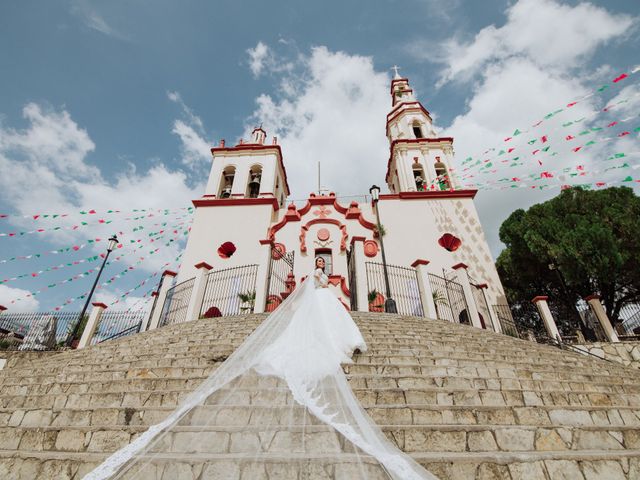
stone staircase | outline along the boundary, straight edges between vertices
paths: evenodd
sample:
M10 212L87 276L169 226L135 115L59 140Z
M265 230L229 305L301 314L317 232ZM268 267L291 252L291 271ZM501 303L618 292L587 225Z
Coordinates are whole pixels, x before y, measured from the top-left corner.
M441 479L640 479L640 380L635 369L457 324L398 315L353 313L370 349L355 357L355 363L344 367L355 394L389 439ZM9 357L5 369L0 372L0 478L16 479L49 478L81 478L112 452L129 443L149 426L162 420L232 352L266 316L244 315L175 325L106 343L85 350L54 353L16 353ZM377 464L335 432L314 419L293 401L285 386L276 379L266 379L259 384L237 384L224 389L184 417L176 430L164 437L144 468L130 471L143 479L352 479L354 468L374 479L386 477ZM278 429L280 425L295 425L291 430Z

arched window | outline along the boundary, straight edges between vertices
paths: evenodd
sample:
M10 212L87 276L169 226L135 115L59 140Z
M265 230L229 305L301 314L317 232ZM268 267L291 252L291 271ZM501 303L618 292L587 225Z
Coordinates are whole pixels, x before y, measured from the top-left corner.
M437 178L437 182L440 190L448 190L451 188L447 168L445 164L441 160L439 156L436 156L436 160L434 165Z
M235 175L235 170L236 170L234 166L228 166L223 170L221 178L220 185L218 193L218 198L230 198Z
M245 196L248 198L257 198L259 194L260 190L261 177L262 173L262 166L256 165L250 169L247 187Z
M412 127L415 138L418 139L424 138L424 137L420 123L418 121L414 121Z
M333 274L332 265L332 253L331 249L322 248L320 249L315 249L314 261L315 263L315 258L322 257L325 261L325 274L329 276Z
M419 164L414 163L413 168L413 174L415 185L417 191L422 191L426 190L426 178L424 174L424 168Z

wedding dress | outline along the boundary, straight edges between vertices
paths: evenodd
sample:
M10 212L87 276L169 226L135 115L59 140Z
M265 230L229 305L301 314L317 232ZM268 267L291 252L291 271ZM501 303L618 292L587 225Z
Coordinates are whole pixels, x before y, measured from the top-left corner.
M351 363L353 350L367 351L365 341L343 304L329 291L327 277L321 269L316 269L218 368L163 421L151 427L128 445L113 454L84 478L90 480L133 478L227 478L232 479L289 478L304 479L327 478L415 480L436 478L390 442L361 406L350 387L340 364ZM180 471L178 465L189 465Z

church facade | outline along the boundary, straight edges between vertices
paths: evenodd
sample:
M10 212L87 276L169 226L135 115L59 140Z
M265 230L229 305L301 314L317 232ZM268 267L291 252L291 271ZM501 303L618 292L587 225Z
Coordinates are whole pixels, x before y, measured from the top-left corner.
M414 302L425 316L443 318L501 331L491 305L507 303L474 203L477 190L462 189L453 171L453 138L437 136L429 113L415 97L408 80L397 75L390 85L391 109L387 116L386 133L390 147L385 180L389 193L379 195L378 202L343 202L334 194L310 194L305 205L287 204L289 186L283 153L275 138L269 141L263 128L255 128L250 139L228 147L223 140L211 150L213 158L209 179L203 196L193 201L196 211L176 282L180 284L198 276L201 270L208 272L254 266L256 278L252 301L256 312L273 310L285 296L269 290L270 278L274 276L274 260L287 259L289 271L285 290L295 288L313 268L314 257L324 256L333 291L348 308L362 310L380 309L388 293ZM382 241L385 249L386 281L382 256Z

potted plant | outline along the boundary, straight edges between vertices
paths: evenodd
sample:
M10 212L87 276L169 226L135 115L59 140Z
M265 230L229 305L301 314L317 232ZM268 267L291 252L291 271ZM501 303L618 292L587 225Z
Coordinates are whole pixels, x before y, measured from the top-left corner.
M383 295L375 289L369 291L368 296L369 311L374 312L384 312L384 302L385 300Z
M243 312L252 311L254 306L256 294L255 289L254 291L250 291L242 293L238 293L238 297L239 297L243 305L241 305L240 310Z

